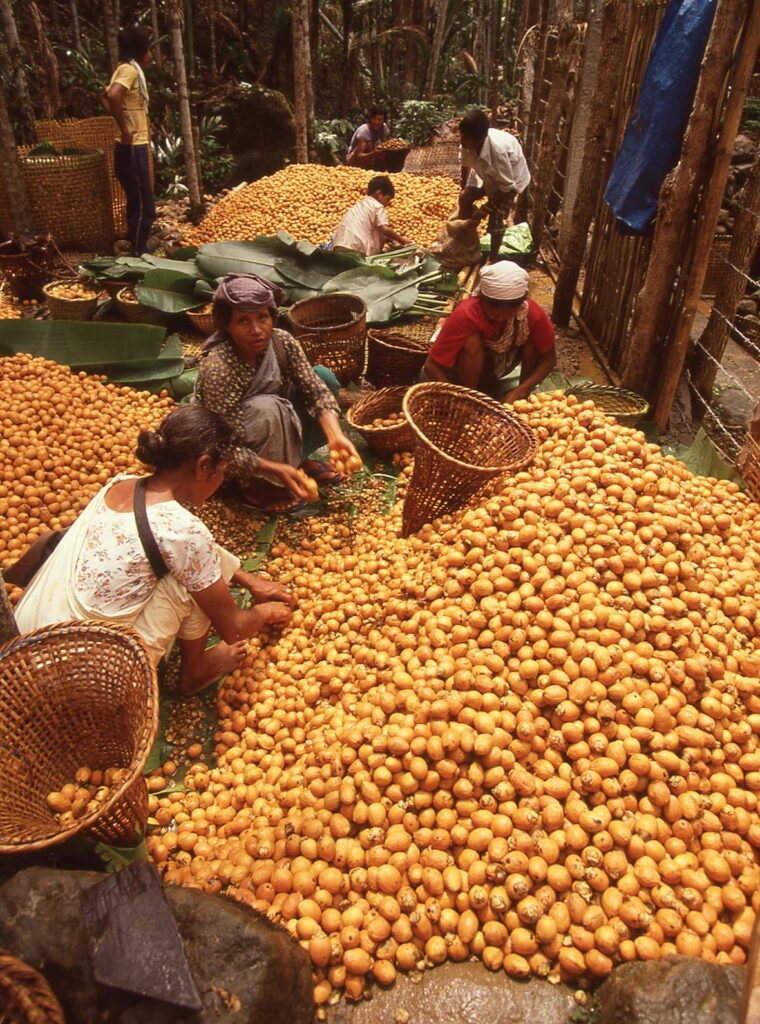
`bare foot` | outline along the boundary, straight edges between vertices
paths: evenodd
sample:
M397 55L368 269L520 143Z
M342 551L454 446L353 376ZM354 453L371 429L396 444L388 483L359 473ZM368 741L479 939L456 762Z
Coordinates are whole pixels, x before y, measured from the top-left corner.
M181 678L178 687L181 694L187 696L200 692L223 676L232 671L241 664L247 653L247 644L243 641L239 641L231 645L221 641L213 647L205 650L196 671L191 670L185 678Z

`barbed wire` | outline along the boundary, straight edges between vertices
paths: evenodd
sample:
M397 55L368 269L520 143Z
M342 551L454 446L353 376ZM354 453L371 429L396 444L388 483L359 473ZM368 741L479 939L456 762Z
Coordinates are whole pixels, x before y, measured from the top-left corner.
M733 383L754 405L758 400L758 394L752 395L737 378L727 370L703 344L698 339L695 343L696 347L702 351L708 360L719 369L721 370L725 377Z
M744 346L750 350L760 359L760 348L752 342L748 336L743 333L736 323L723 314L720 310L713 306L712 311L715 315L725 322L742 340Z
M728 206L733 206L749 214L759 221L760 219L760 214L756 211L750 209L743 205L738 200L731 198L726 201Z
M735 265L721 252L712 245L710 252L756 288L760 290L760 281L755 280Z
M694 382L690 372L688 369L685 375L689 386L690 392L700 403L704 408L712 421L715 425L729 440L731 449L731 454L723 449L717 439L713 438L713 441L727 461L734 462L741 449L741 445L719 417L715 409L704 397L699 391Z

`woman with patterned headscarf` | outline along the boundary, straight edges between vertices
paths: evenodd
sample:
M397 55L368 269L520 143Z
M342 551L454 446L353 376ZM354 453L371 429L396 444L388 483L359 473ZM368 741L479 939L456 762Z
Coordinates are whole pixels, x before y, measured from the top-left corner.
M241 486L245 502L263 511L299 507L309 495L297 467L325 486L341 480L331 465L308 457L326 441L330 449L357 457L355 448L339 426L338 381L327 367L311 367L300 344L291 334L276 327L277 309L285 297L280 288L253 274L227 274L214 295L213 313L217 330L205 343L194 397L207 408L221 415L238 435L245 438L246 446L236 448L228 467L228 474Z

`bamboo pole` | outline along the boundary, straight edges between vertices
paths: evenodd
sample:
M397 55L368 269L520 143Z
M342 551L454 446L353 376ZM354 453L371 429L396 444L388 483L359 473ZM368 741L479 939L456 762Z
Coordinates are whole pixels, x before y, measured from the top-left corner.
M653 244L644 284L637 297L631 332L630 357L623 376L624 387L650 394L650 378L655 377L656 349L670 315L673 289L677 280L686 236L691 223L699 192L707 179L711 153L715 111L718 107L733 55L734 47L747 7L747 0L718 0L679 162L666 178L661 189Z
M712 240L714 236L728 175L734 144L739 127L745 99L751 80L760 43L760 4L752 4L731 85L715 159L694 244L695 257L687 282L683 304L671 342L666 352L664 370L655 410L655 421L660 429L664 430L668 421L689 346L692 325L703 287Z

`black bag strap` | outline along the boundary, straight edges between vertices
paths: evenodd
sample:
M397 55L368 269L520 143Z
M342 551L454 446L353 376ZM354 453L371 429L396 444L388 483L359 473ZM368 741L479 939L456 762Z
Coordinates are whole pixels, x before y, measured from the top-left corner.
M135 486L133 507L139 538L152 569L158 581L169 574L169 570L158 547L147 516L145 494L149 477L143 477L138 480Z

